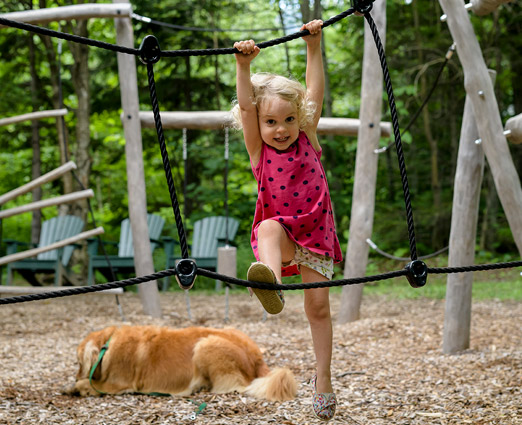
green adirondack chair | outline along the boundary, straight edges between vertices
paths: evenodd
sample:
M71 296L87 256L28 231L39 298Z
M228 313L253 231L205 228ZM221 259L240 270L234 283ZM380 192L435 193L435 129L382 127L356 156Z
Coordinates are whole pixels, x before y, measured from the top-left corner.
M226 241L227 217L223 216L213 216L204 218L195 222L193 231L191 248L189 252L190 258L196 260L197 266L211 270L216 270L217 266L217 250L219 246L224 246ZM174 252L179 245L179 242L171 238L166 237L162 239L166 257L166 269L175 267L176 261L182 258L181 252ZM233 241L239 226L239 220L229 217L228 220L228 238L230 242ZM170 286L170 276L163 280L163 289L164 291Z
M89 261L88 266L88 285L94 284L95 271L99 270L108 281L114 280L111 273L111 267L115 275L134 273L135 269L134 262L134 254L132 234L129 218L121 222L120 237L117 255L108 255L109 264L105 255L99 253L98 239L88 239L88 246ZM147 214L147 221L152 253L160 242L159 240L165 221L162 217L152 214ZM104 244L109 244L105 240Z
M63 276L67 276L69 270L68 266L73 252L77 245L69 245L62 248L40 253L34 258L25 259L7 264L7 284L11 286L13 278L13 272L16 271L28 282L34 286L42 286L41 282L36 278L35 274L39 273L54 274L54 285L60 285ZM42 223L40 239L37 247L43 247L76 235L82 232L85 222L80 218L75 216L67 215L52 218ZM21 242L14 240L6 240L8 255L18 252L18 248L22 246L30 246L31 244Z

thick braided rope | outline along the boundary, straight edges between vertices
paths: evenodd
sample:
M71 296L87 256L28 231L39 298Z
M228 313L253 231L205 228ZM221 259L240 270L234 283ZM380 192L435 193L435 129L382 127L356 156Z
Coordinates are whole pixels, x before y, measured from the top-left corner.
M401 138L397 113L392 86L391 80L388 69L385 56L384 49L380 40L377 28L370 14L366 12L365 17L372 32L380 60L387 92L394 133L397 155L403 188L406 212L410 247L410 254L411 260L416 260L417 258L413 215L404 156L402 148Z
M175 188L167 150L163 131L156 91L153 67L153 63L147 63L147 67L149 87L150 96L160 149L166 178L177 229L179 238L182 257L186 259L189 257L187 241Z
M219 280L223 282L241 286L262 289L270 289L293 290L333 287L373 282L404 276L408 273L405 269L390 272L382 274L362 277L330 281L296 284L269 284L260 282L248 281L224 275L202 268L197 267L197 274L206 277ZM97 292L109 289L120 288L130 286L147 282L152 280L156 280L178 274L177 269L169 269L143 276L129 279L90 286L73 287L69 289L38 294L33 294L4 298L0 298L0 305L12 304L54 298ZM458 267L427 268L428 273L443 274L480 271L509 268L518 267L522 267L522 261L509 262Z
M193 56L224 55L238 53L240 52L234 48L220 48L218 49L182 50L168 50L160 52L162 57L174 57ZM287 42L310 34L308 30L305 30L267 41L255 44L261 49L285 43ZM354 13L355 9L351 8L323 22L322 29L337 22Z
M0 17L0 24L7 26L25 30L36 33L49 36L104 49L137 56L141 53L139 49L125 47L65 33L34 25L11 20ZM219 49L183 50L168 50L160 52L162 57L206 56L209 55L220 55L238 53L235 48L223 48ZM309 34L309 30L304 30L275 39L259 43L257 47L264 48L269 47L284 43L288 41L296 39ZM323 22L323 28L331 25L354 13L355 9L351 8Z
M140 53L139 49L125 47L91 39L75 35L53 30L43 27L2 18L0 18L0 25L3 25L20 29L43 35L49 36L95 47L101 48L112 51L134 55L139 55Z
M378 275L331 281L296 284L271 284L267 283L243 280L214 272L198 267L196 274L240 286L261 289L276 289L293 290L319 288L349 285L378 281L403 276L407 274L407 270L402 270L390 272ZM31 294L5 298L0 298L0 305L18 303L70 296L103 291L109 289L121 288L159 279L178 274L177 270L173 268L157 272L152 274L124 280L89 286L74 287L67 289L37 294Z

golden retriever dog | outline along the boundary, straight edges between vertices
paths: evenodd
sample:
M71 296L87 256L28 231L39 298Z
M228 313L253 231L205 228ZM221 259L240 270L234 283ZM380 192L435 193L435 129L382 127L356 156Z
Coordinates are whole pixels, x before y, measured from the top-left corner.
M192 327L181 329L151 326L113 326L89 334L80 344L77 351L79 366L75 384L66 393L84 396L106 394L139 393L151 394L158 393L185 396L204 389L214 393L226 393L235 391L271 401L281 401L294 399L297 391L297 385L293 373L287 368L276 368L271 371L263 359L260 349L248 336L239 330ZM100 362L99 359L103 345L107 347ZM90 370L99 362L94 371Z

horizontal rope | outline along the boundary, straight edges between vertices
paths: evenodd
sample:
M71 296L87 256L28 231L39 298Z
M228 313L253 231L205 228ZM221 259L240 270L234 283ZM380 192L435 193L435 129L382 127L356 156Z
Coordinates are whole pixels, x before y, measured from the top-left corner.
M70 41L121 53L129 54L139 56L141 52L140 49L126 47L87 38L58 31L53 30L43 27L2 18L0 18L0 25L8 26L48 36L50 36ZM160 56L165 57L176 57L199 56L233 54L240 52L234 48L222 48L220 49L182 50L169 50L160 52ZM279 38L263 42L256 45L260 48L264 48L273 46L287 42L310 34L308 30L304 30ZM323 28L331 25L354 13L355 9L351 8L323 22Z
M139 56L140 50L138 49L125 47L88 38L53 30L47 28L21 22L9 20L4 18L0 18L0 24L3 25L20 29L43 35L54 37L65 40L113 51Z
M261 289L270 289L293 290L334 287L359 284L379 281L407 275L408 271L404 269L399 270L376 275L330 281L295 284L271 284L244 280L224 275L202 268L197 267L197 273L198 275L222 281L223 282L240 286ZM143 283L179 274L176 269L172 268L144 276L90 286L72 287L69 289L38 294L31 294L5 298L0 298L0 305L12 304L91 293L99 292L108 289L121 288ZM428 273L442 274L480 271L518 267L522 267L522 261L509 262L457 267L427 268Z
M450 267L428 268L428 273L439 274L447 274L467 272L482 271L492 270L497 269L502 269L509 268L522 267L522 261L515 261L511 262L507 262L466 266Z

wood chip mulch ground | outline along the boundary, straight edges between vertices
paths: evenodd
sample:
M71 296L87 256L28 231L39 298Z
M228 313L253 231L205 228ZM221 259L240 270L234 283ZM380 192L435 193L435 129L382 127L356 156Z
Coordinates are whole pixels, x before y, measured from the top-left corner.
M287 304L282 314L264 319L260 304L245 293L230 295L229 322L225 324L225 295L190 295L192 320L188 319L185 296L179 291L161 295L163 318L155 319L143 314L139 296L128 292L120 297L126 324L151 324L179 327L195 325L218 327L231 326L242 330L252 337L263 350L269 367L286 366L294 372L299 383L298 397L292 401L280 403L261 401L238 394L216 395L201 392L189 398L133 395L81 398L64 395L62 390L73 383L76 372L76 346L91 331L123 322L113 295L92 294L12 305L0 305L1 366L0 385L0 424L250 424L254 425L275 424L301 425L322 423L311 415L311 391L308 381L314 373L314 360L308 324L304 315L302 292L286 293ZM368 296L363 299L362 318L354 323L334 325L333 382L339 400L338 413L333 424L522 424L522 303L491 301L473 303L471 349L456 355L444 355L441 350L443 324L444 300L395 300ZM339 296L331 295L334 322L339 308Z

